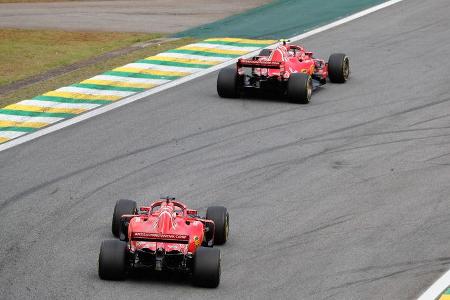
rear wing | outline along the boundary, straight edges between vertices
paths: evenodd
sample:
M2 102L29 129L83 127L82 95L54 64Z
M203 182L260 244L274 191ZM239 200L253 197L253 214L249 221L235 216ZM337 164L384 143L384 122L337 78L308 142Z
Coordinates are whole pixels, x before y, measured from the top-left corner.
M138 232L134 232L130 235L132 240L149 242L158 242L171 243L184 244L188 244L189 240L189 235L179 234L166 234L158 233Z
M278 69L284 69L284 62L266 61L247 59L239 59L237 63L237 67L239 68L246 67L257 68Z

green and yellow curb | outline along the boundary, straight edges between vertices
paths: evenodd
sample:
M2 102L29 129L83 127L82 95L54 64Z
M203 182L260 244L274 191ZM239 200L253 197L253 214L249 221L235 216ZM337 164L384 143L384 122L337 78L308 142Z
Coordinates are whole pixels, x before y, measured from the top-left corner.
M232 38L211 38L203 41L174 49L122 66L72 85L60 88L29 99L12 104L0 109L0 144L63 120L96 108L119 100L177 79L206 69L272 44L276 42L275 40L263 40Z
M450 300L450 287L448 287L438 299L439 300Z

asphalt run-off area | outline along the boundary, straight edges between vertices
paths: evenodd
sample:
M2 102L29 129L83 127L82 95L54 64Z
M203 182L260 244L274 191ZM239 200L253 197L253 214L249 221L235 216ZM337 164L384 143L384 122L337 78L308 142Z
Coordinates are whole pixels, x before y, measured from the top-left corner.
M314 93L310 104L300 105L268 97L219 98L216 89L217 69L233 61L227 61L124 98L2 144L0 155L0 256L0 299L90 298L99 299L147 297L162 298L270 299L275 298L316 299L417 299L437 299L448 285L446 274L450 263L449 217L450 165L448 146L450 142L449 112L450 44L450 7L447 0L399 1L369 14L357 16L337 26L322 27L384 2L383 1L342 1L342 11L336 14L336 6L323 4L323 14L314 21L299 17L298 26L283 20L320 10L310 1L277 1L243 13L267 16L265 25L251 33L241 29L241 38L287 39L306 32L298 42L326 60L331 53L344 52L351 58L351 79L343 85L328 84ZM218 289L194 288L187 279L175 277L134 277L121 282L101 281L96 273L100 241L111 238L111 215L116 200L126 198L145 204L161 195L174 195L202 213L207 206L224 205L230 213L230 238L226 245L220 247L222 255L222 278ZM253 27L237 16L192 29L205 39L227 27L221 36L236 37L231 20L242 20L242 28ZM287 4L304 6L273 19L264 14L279 11Z

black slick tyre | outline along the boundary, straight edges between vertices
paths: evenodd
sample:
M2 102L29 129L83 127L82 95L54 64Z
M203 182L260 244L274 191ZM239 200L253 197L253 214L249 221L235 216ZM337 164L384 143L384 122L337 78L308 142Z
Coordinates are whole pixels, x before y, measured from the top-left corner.
M98 274L101 279L106 280L121 280L125 279L126 271L126 243L122 241L116 240L106 240L102 242L98 262Z
M309 103L310 99L311 99L313 87L312 80L311 76L305 73L294 73L289 77L287 85L287 95L289 100L294 103L305 104Z
M223 98L237 98L239 94L238 85L238 77L237 73L236 68L225 68L220 70L217 80L217 91L219 96Z
M266 57L271 55L272 51L271 49L262 49L259 54L259 56L263 56Z
M117 201L114 210L112 220L112 232L114 236L118 238L120 233L120 220L122 216L122 215L129 214L135 214L137 207L137 206L136 202L131 200L122 199Z
M329 57L328 66L328 75L331 82L336 83L345 83L349 77L350 73L350 66L349 59L345 54L341 53L335 53L337 54L333 54Z
M222 206L213 206L207 208L206 219L214 221L215 226L214 227L214 245L220 245L225 244L228 238L229 230L229 215L226 208Z
M211 288L215 288L219 285L220 281L221 269L220 262L221 264L220 254L220 250L215 248L211 248L199 247L196 252L194 257L193 272L193 285Z

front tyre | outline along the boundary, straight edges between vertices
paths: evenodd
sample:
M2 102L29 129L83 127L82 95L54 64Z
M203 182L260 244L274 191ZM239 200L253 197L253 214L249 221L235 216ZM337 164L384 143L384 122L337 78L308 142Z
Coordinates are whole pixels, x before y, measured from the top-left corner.
M338 54L333 54L329 57L328 66L328 75L331 82L336 83L345 83L349 77L350 73L350 66L349 59L345 54L341 53L336 53Z
M313 85L311 76L305 73L294 73L289 77L287 85L287 95L290 101L294 103L305 104L309 103L311 98L313 89Z
M126 271L126 249L127 247L125 242L117 240L106 240L102 242L98 262L98 273L100 278L104 280L121 280L125 279Z
M220 70L217 80L217 91L219 96L223 98L237 98L239 94L238 85L238 77L237 73L236 68L225 68Z
M221 264L220 254L220 250L215 248L209 248L199 247L196 252L194 257L193 272L193 285L211 288L215 288L219 285L220 281L221 269L220 262Z
M207 208L206 219L214 221L214 245L220 245L225 244L228 238L229 228L229 215L226 208L222 206L213 206Z
M135 201L123 199L117 201L114 209L112 221L112 232L114 236L118 238L120 233L120 226L121 226L120 222L122 215L131 214L135 214L137 209L137 205Z

